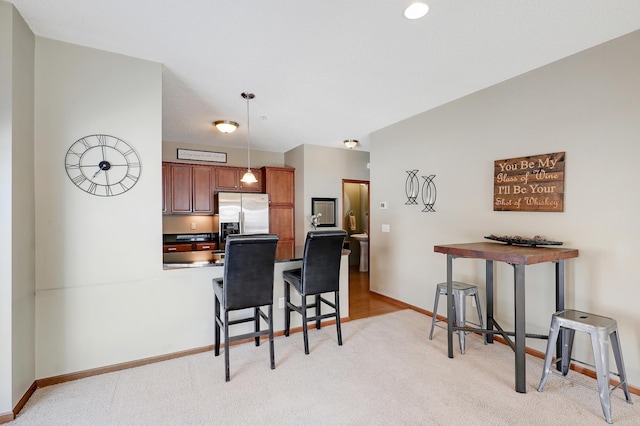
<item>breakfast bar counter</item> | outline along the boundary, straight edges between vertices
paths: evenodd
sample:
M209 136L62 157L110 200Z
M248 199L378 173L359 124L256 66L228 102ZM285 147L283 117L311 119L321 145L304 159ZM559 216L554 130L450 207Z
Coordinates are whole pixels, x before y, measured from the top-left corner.
M555 262L556 306L556 311L564 310L564 260L578 257L579 253L577 249L545 247L521 246L487 242L434 245L434 252L447 254L447 318L455 318L452 290L453 272L453 260L457 258L484 259L486 263L486 303L487 329L482 331L487 333L487 342L493 343L493 334L501 334L515 352L515 388L517 392L526 393L526 372L525 341L526 337L543 338L548 336L526 334L525 328L525 281L524 266L547 262ZM493 316L494 306L494 261L504 262L514 266L514 294L515 332L504 331L496 322ZM465 330L465 327L456 327L453 321L447 321L448 357L453 359L453 334L455 330ZM557 350L558 357L561 356L563 339L559 339ZM569 364L563 362L563 366L557 365L564 373L568 368ZM509 336L515 336L515 343L511 340Z

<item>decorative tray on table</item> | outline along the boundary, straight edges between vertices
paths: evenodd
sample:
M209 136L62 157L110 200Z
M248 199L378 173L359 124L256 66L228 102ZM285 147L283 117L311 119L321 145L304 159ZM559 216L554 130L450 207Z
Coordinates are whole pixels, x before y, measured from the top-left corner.
M528 246L532 247L546 245L562 245L564 242L554 241L550 241L540 236L535 236L532 238L523 237L519 236L498 236L491 234L491 235L483 237L487 239L506 243L508 245L515 245Z

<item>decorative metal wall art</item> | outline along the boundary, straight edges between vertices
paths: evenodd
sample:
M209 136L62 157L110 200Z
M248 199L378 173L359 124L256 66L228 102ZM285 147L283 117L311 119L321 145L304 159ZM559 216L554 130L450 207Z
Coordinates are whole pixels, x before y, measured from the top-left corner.
M417 169L405 171L408 175L405 184L405 193L407 197L407 201L404 205L418 205L417 198L420 194L424 205L422 212L435 212L434 206L436 201L437 190L434 181L435 175L423 176L424 182L422 187L422 191L420 191L420 182L417 174L419 170Z
M422 201L424 205L422 212L435 212L434 207L437 193L435 184L433 181L436 175L422 176L422 178L425 180L422 189Z
M405 184L405 192L407 197L407 201L404 205L416 205L418 204L416 200L419 193L419 188L420 184L419 180L417 176L418 170L416 169L414 170L406 171L408 174Z

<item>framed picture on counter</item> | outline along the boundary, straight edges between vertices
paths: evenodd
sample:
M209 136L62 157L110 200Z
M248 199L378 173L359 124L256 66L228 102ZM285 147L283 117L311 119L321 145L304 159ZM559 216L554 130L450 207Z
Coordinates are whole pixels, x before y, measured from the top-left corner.
M312 198L312 215L318 215L318 227L336 227L336 198Z

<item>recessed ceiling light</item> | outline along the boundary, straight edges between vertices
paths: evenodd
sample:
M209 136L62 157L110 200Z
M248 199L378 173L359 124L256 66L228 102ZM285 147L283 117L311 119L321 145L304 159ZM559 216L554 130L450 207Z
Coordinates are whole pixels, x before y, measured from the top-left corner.
M405 17L409 19L413 20L421 18L427 14L429 10L429 7L426 3L416 2L407 7L404 13Z

